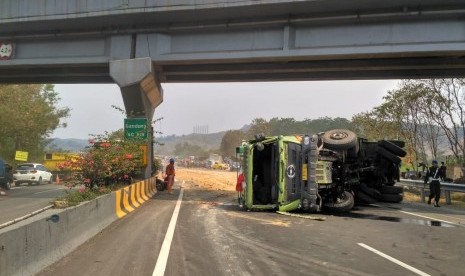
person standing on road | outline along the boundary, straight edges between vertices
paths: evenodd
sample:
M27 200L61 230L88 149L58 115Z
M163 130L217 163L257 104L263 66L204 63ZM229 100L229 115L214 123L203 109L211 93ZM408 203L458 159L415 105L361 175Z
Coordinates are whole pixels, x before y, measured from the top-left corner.
M240 173L237 178L236 190L238 194L238 199L239 207L243 207L242 197L242 193L245 185L245 178L243 173L241 169Z
M172 194L172 187L174 183L175 172L174 163L174 159L172 158L171 157L170 162L166 167L165 172L168 181L167 182L167 189L168 193Z
M447 167L446 167L444 162L441 162L440 171L440 177L442 181L445 181L446 177Z
M440 193L440 182L441 172L439 167L438 166L438 162L435 160L432 161L432 165L428 170L424 181L425 185L429 180L430 193L428 201L428 204L431 204L431 200L434 198L435 200L434 207L440 207L439 205Z

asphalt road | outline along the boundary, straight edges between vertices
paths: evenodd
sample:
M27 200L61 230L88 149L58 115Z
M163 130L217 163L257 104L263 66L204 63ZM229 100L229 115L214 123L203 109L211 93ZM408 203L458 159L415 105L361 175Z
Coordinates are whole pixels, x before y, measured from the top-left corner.
M168 258L163 273L154 275L390 275L462 275L465 270L465 213L421 204L399 204L376 206L360 206L348 215L315 214L304 218L284 215L271 212L246 212L235 207L235 196L232 192L199 190L194 187L183 189L183 195L172 239L169 226L180 192L179 186L173 194L159 193L140 208L116 222L58 262L42 271L40 275L152 275L156 264L161 263L164 256Z
M60 185L50 184L40 185L29 185L24 184L18 187L12 187L12 189L7 191L7 196L0 196L0 225L4 223L26 215L52 204L50 202L57 197L65 193L66 188Z

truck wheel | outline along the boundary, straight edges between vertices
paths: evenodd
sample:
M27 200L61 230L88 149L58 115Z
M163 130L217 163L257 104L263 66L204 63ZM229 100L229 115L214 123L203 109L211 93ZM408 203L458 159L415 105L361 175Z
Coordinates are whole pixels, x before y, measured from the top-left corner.
M353 208L354 204L354 199L353 195L349 192L348 191L344 191L344 193L339 197L338 197L336 202L325 203L324 205L327 209L328 210L335 212L348 212Z
M361 183L363 184L360 184L360 190L367 195L375 199L375 200L379 200L379 199L381 195L380 191L377 190L377 189L370 187L369 187L365 184Z
M53 175L52 175L49 180L48 183L48 184L52 184Z
M347 150L352 148L357 145L357 137L355 133L349 130L343 129L336 129L325 132L322 137L324 143L324 147L333 150Z
M380 190L381 193L384 194L399 194L403 193L403 187L401 186L391 186L383 185Z
M378 140L378 144L392 153L393 153L398 156L403 157L407 156L406 155L406 151L394 144L388 141L384 140L380 140L379 142Z
M381 196L380 201L390 203L398 203L402 201L403 200L403 196L399 194L381 194Z
M400 140L386 140L393 144L401 148L405 148L405 142Z
M366 204L374 204L378 201L377 200L369 196L363 192L362 191L358 191L358 194L357 192L356 197L357 203Z
M21 183L17 182L14 182L15 186L18 187L19 187Z
M378 146L377 149L378 154L382 156L384 158L388 160L397 165L401 163L401 159L399 157L392 153L382 147Z

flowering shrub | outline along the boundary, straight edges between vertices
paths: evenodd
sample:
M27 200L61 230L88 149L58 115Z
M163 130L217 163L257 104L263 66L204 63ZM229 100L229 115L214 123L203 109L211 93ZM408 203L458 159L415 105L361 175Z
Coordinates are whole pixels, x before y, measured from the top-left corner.
M137 173L142 164L143 152L140 148L141 142L122 141L110 138L107 134L96 136L89 140L90 145L86 152L82 153L76 159L63 163L64 170L68 169L74 172L71 183L72 186L83 185L88 188L107 186L119 183L131 183L132 179Z

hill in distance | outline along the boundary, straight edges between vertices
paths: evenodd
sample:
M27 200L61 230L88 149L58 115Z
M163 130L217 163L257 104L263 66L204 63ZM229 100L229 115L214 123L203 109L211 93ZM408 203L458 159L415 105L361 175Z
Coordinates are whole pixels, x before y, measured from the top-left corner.
M70 138L66 139L56 138L52 138L50 143L46 146L46 151L49 152L81 152L85 150L85 149L89 144L87 139L82 139Z
M166 155L170 155L174 150L176 144L183 144L187 142L191 145L197 145L206 150L218 149L225 132L217 132L219 133L203 134L193 134L178 136L174 135L168 136L155 137L155 141L164 145L155 144L155 149L154 147L155 154ZM53 138L46 148L46 151L51 152L83 152L89 144L87 139L79 139L71 138L69 139Z

